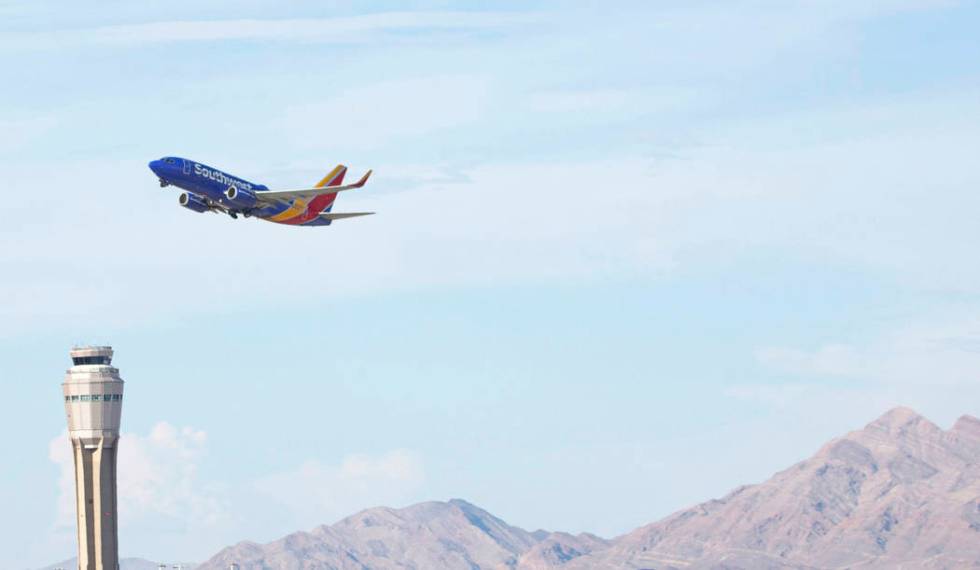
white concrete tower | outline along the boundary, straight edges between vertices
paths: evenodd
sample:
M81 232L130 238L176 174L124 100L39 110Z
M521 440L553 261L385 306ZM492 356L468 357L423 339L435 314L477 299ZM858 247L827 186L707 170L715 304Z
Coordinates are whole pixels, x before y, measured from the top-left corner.
M111 366L113 351L109 346L73 347L71 354L73 365L66 373L63 389L70 441L73 449L75 472L78 540L78 570L119 570L116 477L117 451L124 384L117 369Z

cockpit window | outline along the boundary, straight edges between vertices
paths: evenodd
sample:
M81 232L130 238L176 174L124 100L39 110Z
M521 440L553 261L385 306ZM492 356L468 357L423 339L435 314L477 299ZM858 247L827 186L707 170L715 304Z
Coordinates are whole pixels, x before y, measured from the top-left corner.
M172 158L165 158L164 161L170 164L176 164L176 160Z

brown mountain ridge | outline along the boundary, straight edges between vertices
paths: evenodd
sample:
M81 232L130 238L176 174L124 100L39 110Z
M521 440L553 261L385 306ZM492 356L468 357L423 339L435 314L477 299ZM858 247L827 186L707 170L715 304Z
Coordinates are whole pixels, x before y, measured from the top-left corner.
M377 508L366 510L335 524L293 534L265 545L244 542L221 551L197 570L225 570L234 562L243 570L485 570L715 569L947 569L980 568L980 419L964 415L946 432L908 408L895 408L862 429L828 442L812 457L780 472L761 484L740 487L720 499L702 503L610 541L588 534L529 532L511 525L462 500L424 503L401 509Z

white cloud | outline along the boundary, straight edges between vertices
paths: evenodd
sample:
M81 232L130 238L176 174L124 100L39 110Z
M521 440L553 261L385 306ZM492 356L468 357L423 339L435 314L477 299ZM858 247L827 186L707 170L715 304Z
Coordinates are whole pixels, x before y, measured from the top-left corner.
M647 115L654 113L668 113L700 107L704 107L713 100L711 95L700 90L671 88L661 86L656 89L632 88L607 88L544 90L531 93L527 98L526 104L529 110L536 113L564 113L575 117L577 121L583 122L593 118L600 120L609 120L609 116L633 116L640 110Z
M282 125L300 148L322 148L322 138L342 135L344 146L350 148L372 148L410 136L422 136L444 129L473 123L483 117L490 102L489 82L483 78L472 76L434 76L400 80L384 81L365 86L346 89L333 94L322 102L290 107L284 114Z
M489 285L624 275L655 275L676 267L737 262L745 252L768 251L806 262L861 268L915 288L980 292L980 273L970 261L980 230L971 215L980 205L975 190L980 179L967 165L979 139L964 117L980 116L980 108L966 96L931 96L733 125L701 136L716 145L678 150L679 159L645 159L633 156L577 162L501 162L463 169L451 180L431 175L432 165L379 164L368 188L340 196L337 211L370 210L379 215L317 229L288 228L252 220L237 221L180 210L172 193L156 191L144 165L91 162L65 163L45 172L47 192L36 192L37 169L12 163L5 170L7 188L20 197L9 205L0 240L31 246L0 250L0 261L9 271L0 292L9 302L0 307L0 334L10 335L57 321L59 326L86 327L92 314L99 314L102 328L203 311L253 309L273 303L280 309L338 297L441 286ZM349 131L368 124L388 137L409 136L474 120L481 112L480 102L447 108L444 121L427 122L439 110L429 104L397 104L379 114L388 119L418 111L397 125L372 124L369 111L344 114L345 97L296 113L290 126L300 138L313 132L302 124L302 116L336 117ZM444 84L462 95L481 93L480 79L449 77ZM391 84L421 99L439 85L420 81ZM832 346L819 357L826 367L848 355ZM359 91L379 107L383 85ZM77 252L106 252L95 266ZM396 192L413 171L415 190ZM245 252L260 263L241 263L235 252ZM188 294L187 279L193 279L193 294Z
M281 308L349 295L435 286L531 281L560 277L584 277L610 270L643 271L666 262L664 246L657 238L673 210L666 204L679 190L654 186L648 162L634 159L567 165L562 163L486 166L465 172L471 182L428 184L412 192L386 193L386 171L382 164L368 189L340 197L336 211L377 210L378 216L318 229L283 227L253 220L232 221L222 217L186 212L178 207L173 193L154 192L148 173L111 164L66 166L47 181L54 188L66 188L52 194L30 194L12 206L11 218L20 220L0 228L0 235L31 243L31 251L15 248L0 251L0 262L10 269L11 278L0 282L0 291L10 302L0 307L0 334L15 334L56 321L62 326L86 328L91 315L98 314L101 329L217 307L230 311L272 303ZM268 263L244 263L226 247L240 242L253 260L269 260L290 271L269 271ZM76 252L109 252L94 265ZM71 172L86 171L89 182L72 179ZM40 208L50 213L44 219L26 215ZM186 294L187 277L194 276L194 294ZM133 187L148 188L134 203ZM319 262L311 263L310 251L320 251ZM100 181L115 178L120 182L102 187ZM30 174L25 174L24 187L31 186ZM119 241L121 235L139 238Z
M609 159L524 162L517 158L466 168L411 164L365 164L376 168L376 176L364 191L345 193L338 202L337 210L377 210L379 215L313 230L193 214L176 207L175 193L157 192L143 162L61 161L55 164L5 164L5 188L19 199L8 203L0 241L30 245L0 249L7 277L0 285L0 336L57 322L66 327L87 327L96 313L103 328L204 311L254 310L274 304L281 309L347 295L438 286L489 285L655 273L697 263L736 262L743 251L770 250L795 258L852 265L899 276L916 286L980 291L980 274L969 260L980 233L970 214L977 209L977 174L967 167L979 140L971 122L980 114L975 92L951 95L940 91L892 101L703 126L694 136L704 145L670 149L679 159L646 160L641 149ZM479 126L494 117L495 95L485 77L448 75L385 81L327 95L323 102L288 108L271 127L302 148L336 132L346 146L370 148L375 138L410 144L460 127ZM541 93L567 97L566 107L633 105L629 92L607 87L597 91ZM264 130L249 133L261 150ZM38 173L43 171L45 192L38 192ZM248 170L217 163L245 177ZM287 155L290 150L264 149L268 154ZM245 252L255 263L241 263Z
M595 89L593 90L546 91L533 94L530 98L531 109L537 112L598 112L616 110L620 110L638 102L639 95L635 90L615 89Z
M335 464L314 459L290 470L276 470L238 482L210 480L200 473L207 462L207 434L200 430L159 422L146 435L126 433L120 439L118 460L118 491L121 540L127 552L141 556L163 558L176 554L201 561L225 545L248 537L272 539L275 532L285 533L326 523L373 505L397 505L423 499L418 495L427 478L421 456L410 450L393 450L379 455L351 454ZM56 521L49 535L38 539L50 559L72 552L74 547L75 519L73 460L66 432L49 443L49 457L61 471Z
M57 513L55 525L57 529L69 529L75 527L74 480L72 451L68 438L67 430L49 442L49 458L58 465L60 474L59 485L59 492L57 506Z
M534 21L535 17L530 15L487 12L389 12L346 17L297 19L254 19L195 21L169 21L109 26L86 29L36 33L10 33L0 39L0 46L9 49L61 49L79 46L106 46L110 47L179 42L212 42L237 40L349 44L378 42L384 39L421 42L430 41L441 33L457 31L475 31L507 27ZM406 32L416 32L420 34L413 38L404 36Z
M649 3L642 16L617 21L619 34L608 36L610 42L617 42L641 29L647 40L636 46L643 51L643 63L650 67L642 71L657 77L692 77L744 75L755 70L770 70L775 67L789 78L802 72L812 75L811 62L825 63L827 58L853 54L860 49L862 36L858 27L868 21L904 12L924 11L948 7L956 2L941 0L888 0L865 2L842 0L811 0L792 2L773 0L736 0L727 2L671 2Z
M731 398L742 401L763 404L768 407L779 409L784 409L796 403L801 399L809 399L824 389L824 387L807 384L772 384L768 385L758 384L740 384L729 387L725 390L725 395Z
M792 348L778 347L767 347L759 349L756 354L757 360L764 365L770 367L795 374L802 374L824 376L860 377L866 373L864 357L852 346L837 344L823 346L814 351L806 351Z
M286 507L297 528L309 527L333 521L368 507L401 505L417 499L426 478L423 461L419 455L409 450L394 450L378 456L359 454L346 456L339 464L327 464L317 460L309 460L296 469L265 476L254 482L254 489L282 507Z
M118 491L120 532L124 539L139 535L140 541L125 540L128 549L136 550L144 545L146 537L153 536L154 552L161 553L163 545L173 546L185 544L187 536L203 532L212 532L230 520L225 505L218 495L198 474L200 465L206 454L207 437L205 432L188 427L178 428L166 422L160 422L146 435L122 433L118 449ZM49 442L49 458L59 466L61 474L56 518L50 543L61 544L64 552L71 552L76 524L73 460L67 433L63 433Z
M53 116L39 116L28 118L8 119L0 118L0 131L3 135L0 139L0 151L6 152L25 149L58 126L58 120Z
M201 485L198 474L199 464L205 454L207 437L205 432L187 428L178 429L166 422L159 422L146 437L129 435L122 438L120 444L120 477L119 486L121 515L139 525L140 519L163 518L176 522L183 527L209 526L219 524L224 518L224 508L216 497L209 495L206 487Z
M756 353L757 360L765 367L788 376L777 383L735 385L726 390L726 395L734 399L757 404L788 417L807 418L808 422L848 419L855 426L868 419L869 410L881 412L896 406L912 407L940 424L948 424L964 413L978 415L980 409L980 306L962 306L952 315L939 316L903 325L863 342L833 343L811 348L777 346L761 348Z
M848 378L898 387L907 386L927 386L937 389L953 389L980 386L980 317L975 316L980 310L976 307L962 307L963 316L910 324L893 330L865 343L834 343L812 349L777 347L762 348L757 353L757 358L763 365L794 375L829 378Z

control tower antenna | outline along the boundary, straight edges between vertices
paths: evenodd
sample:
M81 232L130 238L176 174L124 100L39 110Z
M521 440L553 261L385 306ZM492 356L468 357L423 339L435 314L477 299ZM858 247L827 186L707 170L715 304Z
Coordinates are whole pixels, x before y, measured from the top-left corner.
M63 391L70 440L73 450L75 474L78 539L78 570L119 570L118 551L117 492L116 478L117 453L124 381L120 378L118 369L111 366L113 351L109 346L73 347L70 353L74 365L66 372Z

